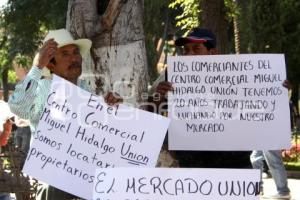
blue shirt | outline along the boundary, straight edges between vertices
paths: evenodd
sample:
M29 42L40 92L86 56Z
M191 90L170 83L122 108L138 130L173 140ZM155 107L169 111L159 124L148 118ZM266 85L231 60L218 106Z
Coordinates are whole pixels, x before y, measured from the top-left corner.
M50 91L51 85L51 79L42 79L42 69L35 66L33 66L27 75L24 80L23 80L17 84L15 90L9 99L8 103L10 107L11 111L21 118L30 120L32 133L34 133L39 121L41 115L43 111L46 100ZM77 84L81 88L90 92L91 91L85 81L79 80Z

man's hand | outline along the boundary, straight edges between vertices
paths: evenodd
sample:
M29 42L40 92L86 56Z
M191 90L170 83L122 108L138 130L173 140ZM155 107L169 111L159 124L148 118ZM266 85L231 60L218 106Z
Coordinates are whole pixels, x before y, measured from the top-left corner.
M288 80L284 80L283 84L282 84L285 88L290 89L292 89L292 86Z
M38 66L38 67L42 69L44 67L48 65L50 61L55 55L58 48L57 49L58 44L53 40L55 39L50 39L46 41L40 49L39 51L39 55L37 59L37 63L34 64Z
M162 82L161 81L155 89L153 98L153 102L158 103L160 103L167 99L167 94L169 91L173 91L173 88L171 83L166 81Z
M123 102L123 101L122 97L118 94L117 93L109 92L105 97L104 99L105 101L109 106L113 106Z

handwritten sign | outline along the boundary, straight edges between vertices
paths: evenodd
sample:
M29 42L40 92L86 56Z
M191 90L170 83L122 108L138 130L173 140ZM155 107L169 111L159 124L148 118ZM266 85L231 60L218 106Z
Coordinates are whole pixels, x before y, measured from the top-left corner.
M259 200L260 180L260 174L259 170L223 169L206 169L168 168L140 168L136 169L130 168L115 168L113 169L98 169L94 183L94 193L93 200L100 200L104 199L117 200L138 199L143 200L156 200L160 199L167 200L225 200Z
M86 199L91 199L95 172L95 168L112 168L117 166L130 167L154 167L158 157L169 122L167 118L144 111L122 105L111 107L104 103L103 98L87 92L72 84L56 76L55 76L52 83L51 90L47 98L45 107L42 114L29 151L23 171L32 176L55 187Z
M289 148L290 144L290 119L288 99L288 90L281 85L286 78L284 55L280 54L246 54L244 55L189 56L175 57L169 57L168 62L168 79L174 87L174 91L169 94L169 117L172 119L169 130L169 148L174 150L263 150Z

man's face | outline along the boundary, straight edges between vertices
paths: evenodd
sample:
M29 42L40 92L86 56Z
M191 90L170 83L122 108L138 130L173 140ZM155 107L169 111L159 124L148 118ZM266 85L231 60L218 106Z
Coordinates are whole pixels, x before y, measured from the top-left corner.
M79 50L78 46L74 45L75 44L71 44L58 48L58 49L55 55L55 64L51 65L50 69L53 73L66 79L72 82L77 81L78 78L81 74L82 70L82 57Z
M209 50L205 47L203 43L188 43L184 45L184 55L211 55L215 54L215 49L211 49Z

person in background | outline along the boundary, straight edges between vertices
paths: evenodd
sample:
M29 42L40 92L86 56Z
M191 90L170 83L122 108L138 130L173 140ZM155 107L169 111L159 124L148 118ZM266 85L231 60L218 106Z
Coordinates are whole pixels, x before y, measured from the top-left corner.
M273 195L266 195L262 197L265 199L289 199L291 198L290 194L290 190L288 186L287 173L285 169L284 163L283 163L281 150L270 150L262 151L256 150L251 153L250 158L251 163L254 169L260 169L261 173L262 173L264 165L264 160L266 161L267 165L272 176L274 180L276 187L277 193ZM289 89L291 88L290 84L286 79L283 84L285 88ZM292 111L291 104L289 104L290 106L291 122L291 129L293 129ZM261 189L263 195L263 186Z
M0 154L1 152L1 148L7 145L8 140L12 130L12 126L13 122L9 119L8 119L2 124L1 122L0 135ZM0 193L0 200L9 200L11 199L10 194L6 193ZM0 164L2 165L2 163L0 160ZM0 167L1 169L1 165Z
M14 141L17 148L26 154L27 154L28 151L30 146L31 131L30 130L30 124L29 120L22 119L18 117L15 118L15 123L17 127L16 131L14 133Z
M251 168L251 163L250 165L249 158L250 152L234 152L226 151L228 152L216 151L175 151L175 159L177 159L180 167L219 168ZM203 28L194 28L188 35L187 37L183 37L179 38L174 42L177 47L183 47L183 55L215 55L219 53L216 48L217 40L215 34L211 31L207 29ZM173 90L171 83L166 81L161 81L154 90L155 91L153 101L158 107L161 103L167 101L167 92ZM165 79L167 80L167 73L165 73L166 77Z
M263 167L263 160L265 160L266 161L269 168L271 174L275 182L277 193L278 194L271 195L267 195L263 196L263 198L268 199L289 199L291 198L290 193L290 191L288 187L287 174L283 163L282 158L281 150L274 150L260 151L256 150L251 153L250 159L254 169L260 169L262 173Z
M16 116L15 119L16 130L13 132L14 138L14 142L15 146L22 154L22 155L26 156L29 149L31 136L30 123L30 121L25 119L19 118L21 117ZM13 66L16 73L17 79L18 82L24 80L29 70L29 69L23 67L19 65L16 64Z
M14 141L15 147L21 152L21 156L24 158L20 161L20 167L22 170L25 160L26 156L29 150L31 137L30 123L29 120L22 119L16 116L15 119L16 130L14 132Z

